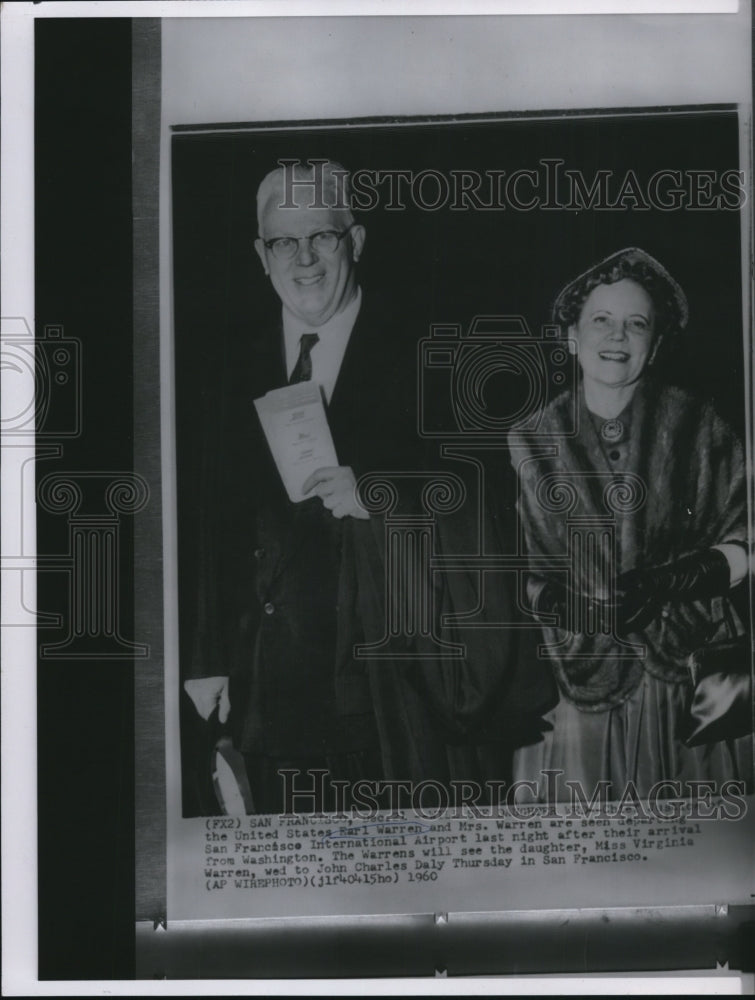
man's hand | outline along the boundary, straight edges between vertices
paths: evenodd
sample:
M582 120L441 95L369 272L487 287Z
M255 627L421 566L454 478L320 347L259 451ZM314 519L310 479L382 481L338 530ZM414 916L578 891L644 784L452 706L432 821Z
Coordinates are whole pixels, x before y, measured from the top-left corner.
M341 518L348 516L360 519L369 519L369 514L358 504L356 492L356 480L351 467L339 466L318 469L304 482L302 492L306 494L316 495L321 498L325 507L331 511L334 517Z
M191 699L198 713L204 720L208 720L217 704L218 708L218 719L221 724L227 721L230 710L230 703L228 690L229 680L227 676L216 676L207 678L191 679L184 682L184 688Z

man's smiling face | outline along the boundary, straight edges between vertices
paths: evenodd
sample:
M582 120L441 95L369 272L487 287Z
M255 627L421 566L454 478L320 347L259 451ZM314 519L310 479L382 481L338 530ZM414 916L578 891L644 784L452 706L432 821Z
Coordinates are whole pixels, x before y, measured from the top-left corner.
M308 327L315 329L325 323L347 306L356 293L356 265L364 242L364 228L355 224L331 253L316 251L305 238L324 231L342 233L350 227L350 214L342 209L326 208L311 208L303 206L280 208L284 196L281 191L270 195L260 217L260 236L255 243L256 250L282 303ZM266 241L282 237L299 238L298 248L290 259L280 259L264 245ZM300 200L312 197L310 192Z

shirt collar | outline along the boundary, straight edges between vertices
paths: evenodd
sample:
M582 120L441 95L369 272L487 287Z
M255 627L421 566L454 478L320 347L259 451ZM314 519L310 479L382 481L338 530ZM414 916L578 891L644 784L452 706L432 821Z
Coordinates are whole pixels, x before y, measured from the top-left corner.
M359 286L355 295L346 307L332 317L325 323L319 326L305 324L284 305L282 315L283 328L286 344L296 348L297 353L300 338L303 333L310 332L317 332L321 341L343 337L348 338L355 323L361 306L362 294Z

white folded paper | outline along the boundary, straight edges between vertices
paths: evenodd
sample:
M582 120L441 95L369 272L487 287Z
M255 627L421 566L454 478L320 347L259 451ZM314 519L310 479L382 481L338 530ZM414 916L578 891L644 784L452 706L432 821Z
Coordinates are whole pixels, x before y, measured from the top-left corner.
M309 497L302 494L302 487L307 478L319 468L337 466L338 462L319 387L314 381L305 381L268 392L254 402L261 424L290 501L299 502Z

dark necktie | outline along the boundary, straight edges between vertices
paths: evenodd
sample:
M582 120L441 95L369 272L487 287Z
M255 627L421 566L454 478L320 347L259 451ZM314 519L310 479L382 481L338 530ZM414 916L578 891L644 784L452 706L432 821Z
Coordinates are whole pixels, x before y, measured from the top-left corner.
M297 361L289 379L289 384L292 384L313 379L312 378L313 369L311 355L311 351L319 339L318 333L303 333L300 339L300 351Z

